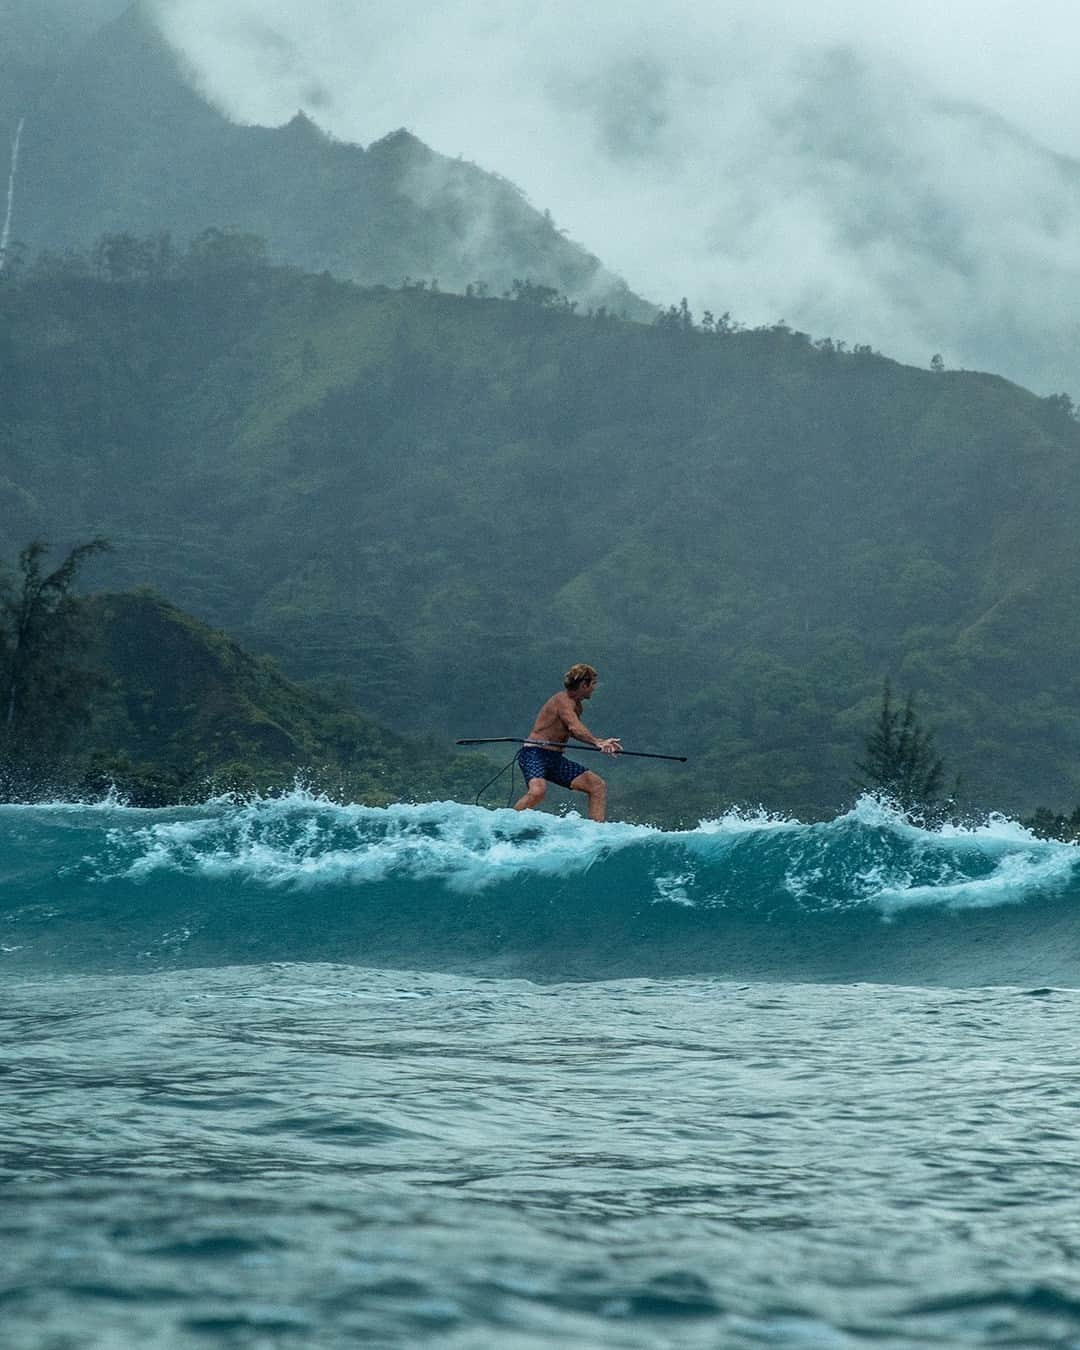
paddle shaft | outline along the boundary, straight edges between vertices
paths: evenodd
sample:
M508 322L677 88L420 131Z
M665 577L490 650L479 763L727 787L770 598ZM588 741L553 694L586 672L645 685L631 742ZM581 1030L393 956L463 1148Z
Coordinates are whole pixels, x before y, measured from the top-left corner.
M527 738L501 737L499 738L480 738L458 739L454 744L461 745L476 745L500 743L511 743L535 745L544 748L553 748L563 751L568 748L565 744L556 742L527 740ZM687 762L687 757L682 756L624 750L619 750L617 757L630 756L682 762ZM576 743L570 748L595 753L606 753L597 747Z

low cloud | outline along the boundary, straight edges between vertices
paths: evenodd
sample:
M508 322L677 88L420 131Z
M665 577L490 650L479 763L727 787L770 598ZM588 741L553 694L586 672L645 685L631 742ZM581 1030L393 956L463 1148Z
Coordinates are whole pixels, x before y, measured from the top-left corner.
M277 124L302 107L336 136L366 144L404 125L440 152L463 156L506 176L641 293L662 304L682 298L753 324L783 319L809 332L869 344L920 365L939 351L949 365L996 369L1039 390L1080 392L1080 324L1075 316L1080 266L1080 164L1067 156L1080 142L1080 116L1068 60L1080 23L1072 5L1045 0L1036 21L1019 3L955 0L946 14L926 0L884 14L855 0L821 0L811 9L791 0L732 0L721 11L685 0L659 8L630 0L603 0L590 8L555 0L542 7L506 0L496 9L477 0L400 0L396 6L361 0L157 0L161 27L195 67L205 91L237 120Z

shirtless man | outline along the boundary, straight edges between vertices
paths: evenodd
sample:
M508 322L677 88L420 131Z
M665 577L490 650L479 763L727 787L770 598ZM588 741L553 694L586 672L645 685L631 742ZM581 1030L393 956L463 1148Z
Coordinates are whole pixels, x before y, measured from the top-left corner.
M606 806L606 784L599 775L564 757L562 750L571 736L610 755L617 755L622 749L620 738L597 738L581 722L582 703L591 697L597 682L597 672L589 665L580 663L571 667L564 677L564 690L552 696L538 712L532 729L517 758L527 785L526 793L515 805L514 810L537 808L544 799L547 780L587 794L589 800L588 815L591 820L604 821ZM556 743L541 746L538 742Z

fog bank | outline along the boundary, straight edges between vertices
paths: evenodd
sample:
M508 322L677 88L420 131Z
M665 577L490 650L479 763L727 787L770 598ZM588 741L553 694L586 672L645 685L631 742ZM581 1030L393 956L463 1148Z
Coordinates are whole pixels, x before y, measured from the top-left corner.
M814 334L867 343L921 365L939 351L947 364L995 369L1044 391L1080 392L1080 329L1075 316L1080 263L1080 166L1068 156L1080 143L1080 115L1069 65L1080 20L1071 4L1044 3L1037 15L1016 3L954 3L946 14L925 0L874 10L850 0L828 0L811 8L778 0L734 0L720 8L674 0L661 9L633 0L604 0L587 10L560 0L541 7L505 0L496 12L475 0L402 0L393 10L370 0L156 0L163 30L192 62L208 95L238 120L278 124L301 107L335 135L364 144L404 125L436 149L503 173L640 292L663 304L682 298L753 324L783 319Z

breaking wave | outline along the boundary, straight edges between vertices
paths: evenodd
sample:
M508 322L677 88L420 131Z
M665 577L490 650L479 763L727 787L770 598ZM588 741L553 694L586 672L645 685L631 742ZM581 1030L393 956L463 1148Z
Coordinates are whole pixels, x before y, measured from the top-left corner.
M923 831L869 799L825 824L732 816L680 831L441 803L373 808L336 804L298 792L284 797L151 811L116 804L1 807L0 815L0 965L23 971L106 970L115 973L171 967L312 960L517 975L544 980L674 975L907 983L1079 985L1080 979L1080 849L1039 838L1001 817L977 827Z

